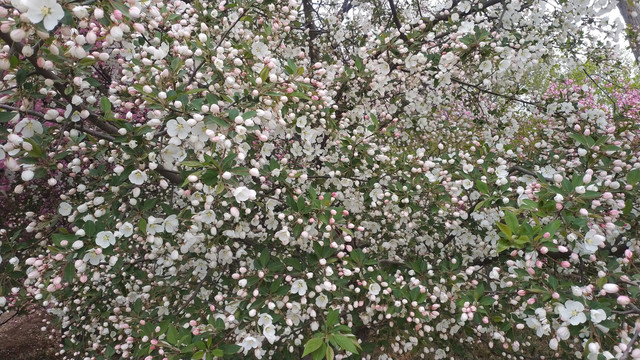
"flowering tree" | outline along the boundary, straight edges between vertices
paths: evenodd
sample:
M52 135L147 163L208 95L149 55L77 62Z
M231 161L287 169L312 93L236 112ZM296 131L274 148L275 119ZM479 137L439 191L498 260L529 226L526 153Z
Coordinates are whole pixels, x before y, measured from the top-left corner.
M640 357L637 296L640 291L637 262L640 167L640 91L625 71L611 40L619 30L598 16L615 8L617 2L569 0L551 4L539 1L353 1L136 1L59 2L55 0L0 1L1 76L0 101L2 183L7 215L2 222L0 309L19 309L39 303L61 318L65 346L59 352L69 359L298 358L396 357L437 358L469 356L481 346L494 357L520 357L532 352L553 358L572 356L599 359Z

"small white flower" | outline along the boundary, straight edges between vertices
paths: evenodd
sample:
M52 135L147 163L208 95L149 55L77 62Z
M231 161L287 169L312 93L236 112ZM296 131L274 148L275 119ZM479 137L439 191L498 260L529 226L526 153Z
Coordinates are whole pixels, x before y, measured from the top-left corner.
M599 234L595 230L591 230L585 234L584 243L584 249L586 253L591 254L595 253L598 249L600 245L604 243L605 237Z
M104 254L98 253L98 249L93 249L89 250L85 255L83 259L84 262L88 262L92 265L97 265L105 259L105 258Z
M581 323L586 322L587 318L584 312L584 305L581 303L573 300L569 300L564 304L559 307L559 312L560 318L564 321L568 321L572 325L577 325Z
M266 313L263 313L259 315L258 321L258 325L260 326L271 325L273 320L272 316Z
M21 178L24 182L32 180L34 176L35 175L33 171L29 170L24 170L21 174Z
M128 178L130 182L136 185L140 185L144 183L147 179L147 175L146 173L141 171L142 170L135 170L130 173L130 174Z
M66 202L63 202L59 204L59 206L58 211L60 215L65 216L66 216L70 215L73 209L71 205Z
M58 23L64 16L64 11L61 5L54 0L24 0L23 3L27 8L27 18L34 24L42 22L46 30L52 31Z
M248 200L255 200L256 196L256 191L248 188L244 186L241 186L233 190L233 195L238 202L244 202Z
M599 323L607 318L606 312L604 310L600 309L591 309L590 312L591 320L594 324L598 324Z
M87 9L89 7L85 6L75 6L72 10L73 14L77 17L83 19L81 18L85 18L89 16L89 13Z
M128 222L125 222L120 228L119 230L122 235L126 237L130 237L133 233L134 228L132 224Z
M177 137L180 139L186 139L190 132L191 128L183 118L179 117L180 118L169 120L166 125L167 129L167 134L173 137Z
M30 138L35 134L43 134L43 127L41 123L35 120L28 118L23 118L15 127L15 132L21 132L22 136L26 138Z
M216 221L216 216L214 211L210 209L206 210L205 210L200 213L200 219L203 223L208 224L210 224Z
M283 229L275 233L275 238L281 241L283 245L288 245L290 241L290 232L289 232L287 227L285 226Z
M110 29L110 35L114 41L121 41L123 38L124 33L122 29L118 26L115 26Z
M244 338L242 342L239 344L243 349L245 356L251 349L259 347L261 343L255 337L248 335L248 336Z
M299 280L294 281L291 287L291 293L294 294L298 294L302 296L306 294L307 289L307 285L305 281L301 279L297 279Z
M102 248L106 248L110 246L115 244L116 238L115 240L115 235L110 231L102 231L97 234L96 239L96 244Z
M176 215L171 215L165 219L163 223L166 232L171 234L175 234L177 231L179 224L179 222Z
M221 71L223 71L224 67L224 63L222 59L218 58L217 57L214 61L214 64L217 69Z
M558 338L562 340L566 340L570 337L570 333L569 329L565 326L561 326L556 330L556 334Z
M269 55L269 51L267 45L261 42L256 42L252 44L251 50L252 54L262 60L263 59Z
M381 291L381 287L379 284L375 283L370 283L368 287L369 293L369 295L377 296L380 292Z
M268 325L266 325L263 329L263 334L267 340L270 344L273 344L277 338L276 334L275 333L275 328L272 323Z
M321 294L317 296L315 302L317 306L321 308L325 308L328 303L329 299L328 298L325 294Z

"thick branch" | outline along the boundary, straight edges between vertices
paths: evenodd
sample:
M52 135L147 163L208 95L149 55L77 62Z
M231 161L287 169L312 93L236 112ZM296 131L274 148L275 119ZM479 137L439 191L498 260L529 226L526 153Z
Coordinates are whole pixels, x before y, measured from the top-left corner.
M408 37L402 32L402 26L399 19L394 1L395 0L389 0L389 3L392 15L393 21L395 25L395 26L400 33L399 38L406 42L408 42L409 41Z
M309 37L308 42L309 52L309 56L312 64L317 62L318 58L318 55L316 51L314 42L318 34L315 24L313 20L313 9L312 5L311 0L303 0L303 9L305 18L306 26L309 30Z
M622 17L624 20L627 27L627 40L629 41L630 45L632 51L637 64L640 65L640 45L638 42L638 36L640 33L640 16L632 16L632 14L640 12L640 8L639 10L632 1L626 0L618 0L618 8Z

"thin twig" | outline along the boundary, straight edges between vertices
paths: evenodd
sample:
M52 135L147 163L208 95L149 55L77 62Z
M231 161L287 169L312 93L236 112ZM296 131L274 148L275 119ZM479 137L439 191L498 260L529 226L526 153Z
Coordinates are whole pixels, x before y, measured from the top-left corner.
M613 111L615 115L617 112L617 108L616 103L605 90L600 87L600 86L584 68L583 71L590 80L595 84L598 89L600 89L611 102L613 106L614 110Z
M621 358L621 360L626 360L631 352L634 343L637 339L639 335L639 333L638 329L636 329L633 336L627 345L626 349Z

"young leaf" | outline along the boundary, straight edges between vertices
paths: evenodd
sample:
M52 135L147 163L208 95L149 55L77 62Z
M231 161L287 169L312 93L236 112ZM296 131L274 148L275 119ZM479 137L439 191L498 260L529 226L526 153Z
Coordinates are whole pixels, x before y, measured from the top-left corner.
M302 357L312 353L321 347L324 343L324 339L319 337L320 338L313 338L308 341L305 345L304 350Z

